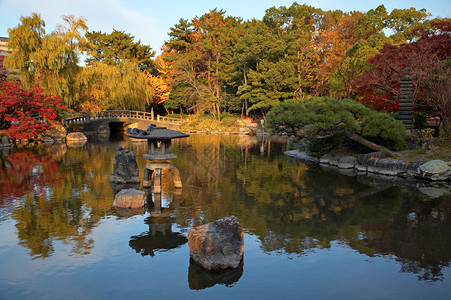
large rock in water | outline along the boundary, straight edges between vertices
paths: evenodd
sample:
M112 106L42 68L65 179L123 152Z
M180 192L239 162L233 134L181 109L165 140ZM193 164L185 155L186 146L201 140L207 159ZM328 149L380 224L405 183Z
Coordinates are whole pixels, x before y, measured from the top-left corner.
M125 149L121 149L123 150L118 151L115 156L113 162L113 172L110 176L110 182L119 184L136 183L140 182L139 174L139 170L134 152Z
M114 206L118 208L139 208L145 206L146 200L145 192L135 189L125 189L117 193L114 200L113 205Z
M445 162L441 160L432 160L430 161L425 163L418 167L417 172L417 174L421 175L422 177L427 178L434 180L446 180L450 178L451 174L451 167Z
M72 132L68 134L67 134L66 138L66 142L74 142L87 141L87 137L81 132Z
M193 228L189 231L188 238L188 243L190 250L190 256L194 261L208 270L232 268L237 268L242 260L244 247L243 230L236 217L232 216Z

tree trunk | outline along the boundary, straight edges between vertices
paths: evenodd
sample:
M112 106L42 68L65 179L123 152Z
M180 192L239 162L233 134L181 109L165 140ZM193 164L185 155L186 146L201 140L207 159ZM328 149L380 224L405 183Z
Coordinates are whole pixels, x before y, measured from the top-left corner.
M402 156L398 153L390 150L385 147L372 142L358 135L345 130L342 130L338 132L341 133L345 135L350 139L367 147L371 149L382 153L388 156L395 157L400 157Z

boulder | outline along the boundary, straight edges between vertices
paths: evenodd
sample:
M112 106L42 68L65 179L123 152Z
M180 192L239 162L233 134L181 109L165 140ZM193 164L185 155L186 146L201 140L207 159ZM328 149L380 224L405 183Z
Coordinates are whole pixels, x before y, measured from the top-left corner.
M67 133L66 129L63 126L57 122L50 122L50 127L46 129L44 133L43 134L43 138L45 137L49 137L53 139L55 141L64 141L66 137Z
M68 134L67 134L66 138L66 142L76 142L87 141L87 137L81 132L72 132Z
M117 207L118 208L139 208L145 206L146 201L146 197L145 192L135 189L124 189L117 193L114 199L113 206Z
M433 180L446 180L450 178L451 174L451 167L445 162L441 160L432 160L419 166L416 173L424 178L427 178Z
M124 149L117 152L114 158L113 163L113 172L110 176L110 183L122 184L135 183L139 183L140 181L139 174L139 170L134 152Z
M283 153L285 154L292 157L302 160L309 163L318 163L319 160L317 158L310 156L307 152L303 151L295 150L290 150Z
M342 156L333 152L331 152L326 154L319 159L319 163L322 164L327 164L333 166L338 166L339 162L342 157Z
M362 154L358 156L358 163L364 166L374 166L375 162L380 159L386 158L386 155L380 152L371 152L373 153Z
M345 157L341 157L338 162L338 168L343 169L353 169L355 166L357 162L357 158L356 157L348 156L343 156Z
M407 163L406 174L407 176L414 177L417 175L417 171L420 166L426 162L422 160L418 161L412 161Z
M188 238L188 243L190 250L190 256L192 260L208 270L232 268L238 268L243 257L244 242L243 237L243 230L236 217L232 216L193 228L189 231Z
M4 136L1 141L1 146L6 147L11 147L11 143L8 137L9 136Z
M361 172L367 172L367 167L358 163L356 163L355 168L356 171Z
M401 174L406 172L407 168L407 164L405 161L393 159L380 159L382 160L377 160L371 171L368 167L368 171L377 173L379 174L388 175L392 176Z

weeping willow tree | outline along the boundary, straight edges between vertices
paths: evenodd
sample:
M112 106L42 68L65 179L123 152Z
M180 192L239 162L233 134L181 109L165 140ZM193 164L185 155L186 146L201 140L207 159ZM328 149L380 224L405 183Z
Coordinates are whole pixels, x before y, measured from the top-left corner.
M39 14L33 13L31 17L21 17L21 23L16 27L8 30L10 42L8 46L12 53L5 60L5 65L11 69L18 69L20 74L21 82L25 88L29 89L37 85L44 89L45 93L49 95L56 95L60 96L64 103L72 108L74 102L76 82L76 78L82 69L78 64L78 55L82 53L84 45L86 41L82 32L88 29L84 18L77 18L71 15L62 16L65 25L57 25L55 31L47 35L45 33L45 23Z
M141 72L137 64L131 61L126 60L116 65L109 65L102 62L98 63L93 63L89 68L84 68L82 73L78 76L77 85L79 92L77 99L76 107L81 110L85 110L94 112L102 110L112 109L135 110L145 110L147 104L149 104L154 95L154 88L148 82L146 74Z

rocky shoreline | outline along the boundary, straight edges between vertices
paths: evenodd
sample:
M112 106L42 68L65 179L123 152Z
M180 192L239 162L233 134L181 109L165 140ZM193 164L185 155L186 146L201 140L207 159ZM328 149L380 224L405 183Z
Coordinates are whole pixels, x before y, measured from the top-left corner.
M366 154L361 154L356 157L354 156L342 155L335 153L329 153L318 159L309 155L305 152L297 150L285 151L285 155L299 159L309 164L318 164L322 166L332 167L346 172L352 175L376 174L386 176L394 176L402 178L419 179L433 181L451 181L451 162L445 162L440 160L422 161L406 161L392 158L388 158L383 154L379 152L375 152Z

